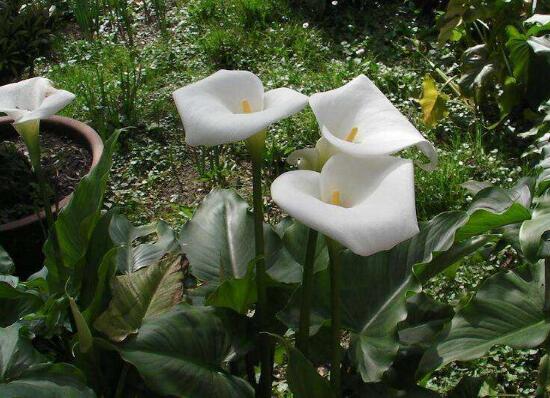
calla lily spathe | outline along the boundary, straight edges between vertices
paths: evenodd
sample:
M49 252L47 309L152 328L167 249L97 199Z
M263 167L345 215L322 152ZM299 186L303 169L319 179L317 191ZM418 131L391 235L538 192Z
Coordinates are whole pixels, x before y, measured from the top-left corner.
M54 88L50 80L40 77L33 78L0 87L0 112L5 113L13 119L15 125L46 118L55 114L75 99L75 95L67 91Z
M340 88L315 94L310 97L309 102L320 126L322 135L341 152L354 156L387 155L395 153L412 146L418 147L430 160L429 164L423 165L424 169L433 170L437 162L437 154L433 146L384 95L369 78L364 75L360 75Z
M371 156L363 158L351 157L344 154L336 154L329 159L320 173L314 171L302 170L291 171L283 174L274 181L271 187L272 198L276 204L298 221L340 243L359 255L366 256L388 249L418 233L415 203L413 165L412 161L390 156Z
M302 110L307 104L307 96L288 88L279 88L265 92L261 80L253 73L246 71L237 71L221 70L206 78L179 89L172 93L186 132L186 142L191 146L204 145L216 145L244 140L267 128L271 124Z

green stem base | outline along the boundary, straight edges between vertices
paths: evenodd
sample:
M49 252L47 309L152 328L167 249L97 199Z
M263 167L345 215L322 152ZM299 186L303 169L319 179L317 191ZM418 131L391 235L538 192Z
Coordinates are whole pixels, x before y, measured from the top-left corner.
M341 310L340 294L341 286L341 268L340 245L329 238L326 239L330 259L331 305L331 373L330 377L331 383L334 393L337 398L341 397Z

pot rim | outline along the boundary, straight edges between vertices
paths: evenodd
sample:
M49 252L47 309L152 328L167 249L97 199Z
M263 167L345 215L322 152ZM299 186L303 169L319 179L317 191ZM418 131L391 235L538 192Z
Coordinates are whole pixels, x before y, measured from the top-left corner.
M40 120L43 122L63 127L64 131L76 139L80 138L92 156L92 162L86 176L90 173L100 160L104 147L102 140L95 130L86 124L71 118L56 115ZM0 232L5 232L15 230L45 219L45 212L43 209L37 214L32 214L4 224L0 224ZM56 204L52 204L52 212L56 212L66 206L72 196L72 192L64 197ZM13 123L13 119L8 116L0 117L0 124Z

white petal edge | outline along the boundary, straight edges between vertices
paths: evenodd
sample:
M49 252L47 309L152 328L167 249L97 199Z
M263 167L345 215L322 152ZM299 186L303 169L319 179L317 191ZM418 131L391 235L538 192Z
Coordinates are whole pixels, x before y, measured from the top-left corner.
M360 75L340 88L312 95L309 100L310 105L318 121L323 136L340 151L355 156L361 156L393 154L412 146L416 146L420 150L429 158L430 163L421 166L428 170L433 170L437 164L437 153L432 145L383 94L370 79L364 75ZM358 128L357 143L348 142L344 139L354 126Z
M184 87L174 92L173 96L182 120L186 134L186 142L191 146L204 145L216 145L243 140L265 129L271 124L300 110L307 104L307 97L295 91L284 88L269 91L264 94L263 86L259 78L251 72L221 70L202 80ZM248 114L242 113L241 104L243 100L247 100L251 106L253 112Z
M271 192L274 202L291 216L308 226L337 241L358 255L367 256L383 250L387 250L418 233L414 196L414 186L413 165L411 161L387 156L376 156L360 159L340 154L332 157L324 167L322 173L302 170L288 172L278 177L271 186ZM342 184L340 188L355 189L354 193L363 194L362 200L347 208L330 204L321 200L322 186L338 181Z

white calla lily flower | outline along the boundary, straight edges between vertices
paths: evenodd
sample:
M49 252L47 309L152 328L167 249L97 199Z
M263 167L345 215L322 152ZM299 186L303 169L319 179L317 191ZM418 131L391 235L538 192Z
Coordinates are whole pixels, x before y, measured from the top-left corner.
M409 147L416 146L429 158L430 163L421 166L428 170L433 170L437 163L437 153L434 147L384 95L369 78L364 75L360 75L340 88L312 95L309 100L310 105L320 125L322 135L341 152L356 156L383 155L393 154Z
M271 124L302 110L307 104L307 96L288 88L279 88L265 92L261 80L253 73L246 71L221 70L206 78L179 89L172 94L183 123L186 134L186 142L191 146L204 145L218 145L247 139L264 130Z
M22 137L28 149L30 158L34 168L39 167L40 163L39 130L40 120L55 114L75 99L75 95L67 91L54 88L50 80L40 77L36 77L30 79L6 85L0 87L0 112L6 113L10 117L14 119L14 126L16 130Z
M271 192L274 202L291 216L307 226L342 244L358 255L367 256L388 249L418 233L418 227L415 206L413 161L390 156L351 157L344 154L336 154L329 159L320 173L314 171L302 170L291 171L283 174L274 181L271 187Z
M50 80L40 77L36 77L30 79L6 85L0 87L0 112L5 113L13 119L15 125L21 124L46 118L55 114L75 99L75 95L67 91L54 88Z

